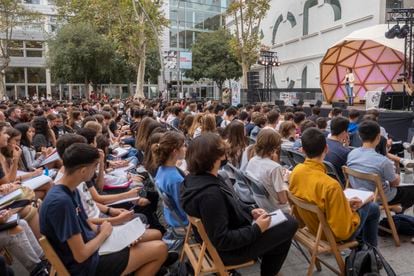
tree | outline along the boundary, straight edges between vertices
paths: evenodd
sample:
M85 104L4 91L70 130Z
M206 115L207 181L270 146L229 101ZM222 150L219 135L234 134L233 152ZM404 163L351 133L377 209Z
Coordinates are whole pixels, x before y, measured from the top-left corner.
M198 80L204 78L209 78L216 82L216 83L219 88L220 93L222 93L222 87L225 80L230 79L238 79L242 74L237 59L231 50L230 46L230 42L232 38L231 34L226 30L220 29L210 33L203 33L198 36L197 40L192 47L192 54L193 60L192 69L186 72L186 76Z
M114 42L118 53L122 54L135 69L137 86L135 97L144 97L143 90L147 54L148 48L155 44L163 28L168 25L168 21L165 17L161 10L161 2L146 0L120 0L116 1L110 0L57 0L60 13L66 21L73 22L89 22L102 34L106 36ZM139 5L135 5L133 1L140 1Z
M23 5L22 6L22 1L16 0L0 0L0 99L5 95L5 74L6 70L9 66L11 60L10 55L10 48L12 47L12 43L14 31L18 28L23 29L24 26L29 23L36 23L40 18L39 14L28 9Z
M60 29L55 38L49 41L49 51L48 64L51 69L53 77L59 82L68 83L85 83L87 88L90 81L93 83L99 83L103 80L110 78L111 74L111 68L119 62L116 58L115 49L112 43L106 39L103 35L98 34L94 28L90 24L80 23L70 23Z
M158 77L160 72L161 66L160 62L158 48L157 50L154 46L148 50L146 58L145 77L145 81L148 82L155 83L158 81Z
M270 0L234 0L229 6L227 13L233 18L234 28L233 37L231 44L233 50L237 57L239 62L242 66L243 78L242 88L247 89L247 73L258 58L260 46L259 28L262 20L265 16L270 7Z

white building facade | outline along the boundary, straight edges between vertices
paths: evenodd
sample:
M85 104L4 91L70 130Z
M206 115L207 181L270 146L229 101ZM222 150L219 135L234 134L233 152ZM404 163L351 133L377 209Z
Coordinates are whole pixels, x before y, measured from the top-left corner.
M270 47L270 51L276 51L282 66L273 69L273 79L272 84L273 88L320 88L320 63L327 50L334 44L344 37L357 30L374 25L385 23L386 12L387 8L411 7L414 1L386 0L295 0L288 1L283 0L271 0L271 8L260 26L264 36L261 44ZM260 70L263 79L263 68L255 65L252 70Z

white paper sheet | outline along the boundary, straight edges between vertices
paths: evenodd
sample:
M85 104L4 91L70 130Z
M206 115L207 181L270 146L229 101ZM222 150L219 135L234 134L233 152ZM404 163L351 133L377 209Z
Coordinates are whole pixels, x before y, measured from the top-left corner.
M48 156L48 157L43 160L39 166L39 167L44 166L55 161L60 160L60 157L56 150L54 150L54 152Z
M34 190L52 181L52 178L48 176L44 175L42 175L29 179L25 180L22 182L22 186L24 186Z
M139 200L137 199L141 199L140 198L138 195L137 197L129 198L121 200L108 204L108 206L110 206L124 203Z
M352 189L348 188L344 190L344 193L346 197L348 200L354 197L356 197L360 199L363 203L364 204L371 200L373 198L374 194L373 192L369 191L354 189Z
M286 221L287 221L287 217L284 214L280 209L279 209L275 211L268 214L271 216L271 220L270 224L268 228L269 229Z
M99 255L104 255L120 251L121 250L128 246L133 242L143 235L146 229L144 225L139 218L136 218L123 225L118 226L114 226L111 235L107 239L101 246L99 249Z
M17 198L22 195L22 190L20 189L18 189L0 198L0 205L2 205Z

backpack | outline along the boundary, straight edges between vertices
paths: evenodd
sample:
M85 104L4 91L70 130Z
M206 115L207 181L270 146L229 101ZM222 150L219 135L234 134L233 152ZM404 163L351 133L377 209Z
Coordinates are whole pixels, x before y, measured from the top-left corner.
M397 232L400 234L410 236L414 236L414 217L412 216L401 214L397 214L393 216L392 217L396 227ZM379 225L388 228L390 227L386 218L383 218L379 223ZM384 235L389 233L383 231L384 233L380 232L380 235Z
M379 268L382 266L388 276L396 276L395 272L389 264L376 248L366 243L361 242L357 247L353 248L349 256L346 257L345 262L345 276L367 276L380 275Z

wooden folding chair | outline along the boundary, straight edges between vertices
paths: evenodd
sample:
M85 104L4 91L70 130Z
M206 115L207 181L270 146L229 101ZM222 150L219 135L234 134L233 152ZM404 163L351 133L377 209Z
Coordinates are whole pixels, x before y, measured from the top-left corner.
M400 241L398 233L394 222L392 217L391 210L400 210L401 206L397 204L389 205L386 196L385 196L382 184L382 180L379 175L370 173L365 173L354 170L346 166L342 167L346 182L346 187L352 188L352 185L349 180L349 176L360 179L372 182L375 186L375 192L374 203L379 198L381 201L380 208L385 212L390 229L379 225L380 229L389 233L393 235L396 247L400 246Z
M298 198L290 193L288 195L291 203L293 212L295 216L304 227L298 229L297 233L295 235L294 239L300 243L308 249L311 255L311 259L307 274L309 276L313 275L313 271L315 266L319 272L321 269L320 262L328 268L335 273L339 275L344 275L345 271L345 265L340 252L345 249L354 247L358 245L358 241L353 241L341 243L337 243L335 238L326 220L325 214L315 205ZM316 235L316 236L310 232L306 225L300 217L297 211L300 209L314 213L317 217L319 221L318 229ZM318 257L318 255L328 253L334 254L339 270L335 268L323 260ZM321 239L324 235L326 241Z
M208 237L204 227L200 219L188 216L188 219L191 225L195 226L202 240L202 244L198 243L190 243L190 238L192 230L192 227L188 227L185 239L184 245L184 249L181 256L181 261L183 261L185 255L186 255L192 266L194 270L195 276L215 273L220 276L225 276L229 275L228 271L230 270L237 269L253 265L254 261L253 260L239 265L227 266L224 265L218 253L215 248L212 244Z
M70 276L70 275L66 268L50 244L45 236L43 236L39 239L39 243L42 248L47 259L50 263L52 265L51 268L49 275L54 276L56 276L56 274L60 276Z

